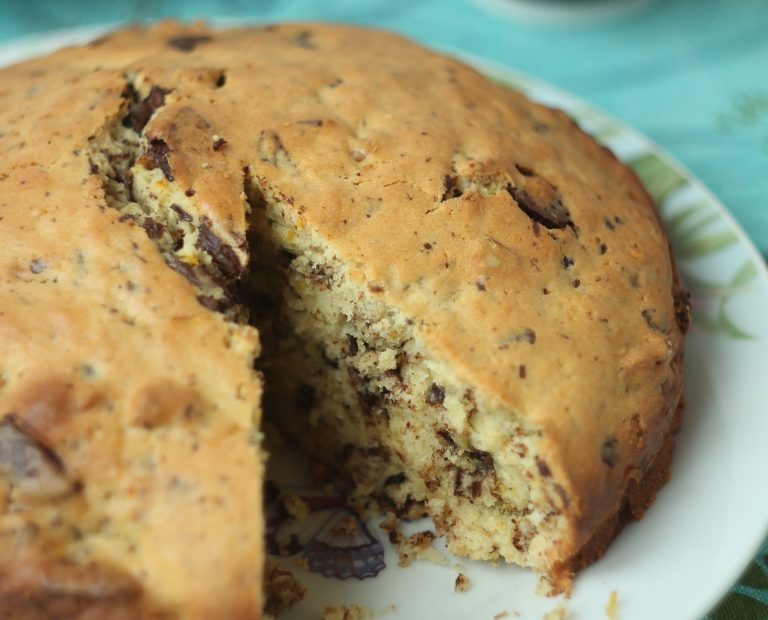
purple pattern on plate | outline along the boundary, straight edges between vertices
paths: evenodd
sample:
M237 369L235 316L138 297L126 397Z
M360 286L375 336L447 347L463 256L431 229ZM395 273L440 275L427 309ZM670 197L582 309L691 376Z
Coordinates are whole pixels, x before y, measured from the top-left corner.
M309 571L326 577L342 579L355 578L360 580L377 576L385 567L383 546L362 521L348 508L344 499L337 496L320 495L316 490L310 491L303 490L296 492L311 510L309 516L300 522L286 514L277 500L267 506L267 521L266 536L268 552L275 555L296 555L306 558Z

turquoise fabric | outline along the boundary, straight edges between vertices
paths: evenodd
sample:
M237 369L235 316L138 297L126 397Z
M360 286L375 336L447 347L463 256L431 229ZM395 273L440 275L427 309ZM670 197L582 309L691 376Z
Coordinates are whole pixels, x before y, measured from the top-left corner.
M431 45L444 46L484 57L547 80L587 100L641 131L689 168L725 203L764 255L768 256L768 7L766 0L655 0L638 9L613 18L554 23L518 18L492 7L505 0L171 0L123 0L117 3L100 0L0 0L0 41L56 29L111 22L140 21L172 16L178 18L246 18L261 21L316 19L374 25L398 31ZM740 581L707 620L756 620L768 618L768 547L766 543ZM564 11L578 9L579 0L560 0Z

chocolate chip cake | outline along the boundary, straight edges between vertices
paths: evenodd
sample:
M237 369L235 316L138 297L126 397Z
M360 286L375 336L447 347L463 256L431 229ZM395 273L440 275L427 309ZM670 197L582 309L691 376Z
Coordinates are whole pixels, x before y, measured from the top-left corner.
M635 176L562 113L534 104L463 65L386 33L326 25L288 25L218 31L163 22L148 29L133 28L0 71L0 569L0 611L12 618L255 618L260 615L263 550L261 414L349 485L350 499L360 510L429 515L456 555L527 565L558 583L600 555L626 520L640 516L668 476L681 403L683 346L688 310L654 206Z

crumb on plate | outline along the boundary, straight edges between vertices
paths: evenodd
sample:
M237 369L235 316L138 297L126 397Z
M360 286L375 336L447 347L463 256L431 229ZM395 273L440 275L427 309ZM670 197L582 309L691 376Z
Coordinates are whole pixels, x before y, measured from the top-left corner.
M561 602L556 608L545 614L542 620L567 620L568 616L568 612L565 606Z
M370 620L374 617L370 610L361 606L353 605L348 606L343 605L341 606L326 607L321 620Z
M306 589L295 577L291 571L284 568L273 557L269 556L265 564L264 581L265 603L264 610L266 615L277 616L297 602L303 599L306 593Z
M456 577L454 587L455 592L463 592L467 591L470 587L471 583L468 577L464 573L459 573Z
M381 523L380 528L388 532L389 541L395 548L399 557L398 566L405 567L411 565L414 561L421 560L430 561L442 565L448 565L447 559L430 544L437 538L434 532L427 530L421 531L407 537L399 530L399 521L393 513L388 513Z

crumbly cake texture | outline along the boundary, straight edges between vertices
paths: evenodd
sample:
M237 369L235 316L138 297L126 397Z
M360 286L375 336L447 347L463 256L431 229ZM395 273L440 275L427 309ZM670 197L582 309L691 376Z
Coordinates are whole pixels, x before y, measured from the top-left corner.
M360 510L385 507L406 514L428 513L457 555L526 564L557 582L598 557L626 520L640 516L668 476L682 393L683 335L688 311L654 207L635 176L561 113L531 103L464 66L392 35L347 27L301 24L211 32L205 26L164 23L145 29L133 28L0 71L0 278L0 327L5 354L0 364L0 482L4 489L0 528L0 601L67 617L254 617L260 613L262 456L258 436L261 381L253 365L261 334L266 413L281 430L348 480Z
M287 609L303 599L306 593L306 589L291 571L280 565L277 559L268 555L264 567L264 610L265 618L277 617Z

